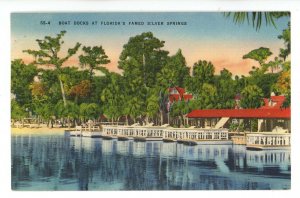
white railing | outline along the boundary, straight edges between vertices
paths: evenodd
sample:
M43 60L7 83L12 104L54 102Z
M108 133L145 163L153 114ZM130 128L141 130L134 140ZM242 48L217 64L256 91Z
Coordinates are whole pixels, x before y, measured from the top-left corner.
M228 130L226 129L196 129L172 128L168 128L170 129L165 129L163 132L163 138L168 139L188 140L228 140Z
M107 126L103 126L103 135L114 136L140 137L147 138L147 137L156 138L176 139L183 140L228 140L228 129L206 129L184 128L168 128L164 126L163 127L159 126L111 126L105 125Z
M290 146L290 138L291 138L290 134L273 134L275 133L269 134L263 134L259 133L261 134L247 134L246 139L246 145L266 146Z

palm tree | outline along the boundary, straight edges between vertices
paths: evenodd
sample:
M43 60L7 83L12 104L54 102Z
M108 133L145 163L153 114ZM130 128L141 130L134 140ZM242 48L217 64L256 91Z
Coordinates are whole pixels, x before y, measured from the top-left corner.
M251 23L254 28L258 31L261 27L263 20L265 21L265 25L273 25L276 29L276 25L275 20L281 17L286 16L290 16L290 13L288 12L225 12L224 15L225 17L230 18L232 17L234 22L238 24L242 24L246 21L249 25Z

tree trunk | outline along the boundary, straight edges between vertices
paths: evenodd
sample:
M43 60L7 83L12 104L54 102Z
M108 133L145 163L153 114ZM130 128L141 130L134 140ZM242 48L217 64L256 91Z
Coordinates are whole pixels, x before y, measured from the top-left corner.
M69 115L67 119L68 125L68 129L70 129L70 119Z
M149 117L146 115L145 119L146 125L149 124Z
M126 125L129 125L128 119L128 115L126 115Z
M63 84L61 80L61 79L60 75L58 78L59 80L61 89L63 101L64 103L65 108L67 104L66 102L66 98L64 89Z
M160 114L161 120L161 124L159 125L163 125L163 112L161 110Z

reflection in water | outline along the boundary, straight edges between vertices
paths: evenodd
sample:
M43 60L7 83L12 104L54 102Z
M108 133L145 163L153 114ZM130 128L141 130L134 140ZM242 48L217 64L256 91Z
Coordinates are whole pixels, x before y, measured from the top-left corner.
M181 144L157 142L142 142L124 141L58 136L12 136L12 189L17 190L153 190L196 189L290 189L290 151L246 151L245 146L235 145L208 145L188 146Z

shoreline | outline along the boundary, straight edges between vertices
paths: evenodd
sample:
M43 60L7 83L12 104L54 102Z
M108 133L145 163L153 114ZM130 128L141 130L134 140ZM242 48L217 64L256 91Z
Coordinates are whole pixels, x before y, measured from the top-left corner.
M43 135L51 135L64 134L65 130L68 130L68 128L54 128L43 127L39 128L11 128L11 135ZM72 130L72 128L69 129Z

